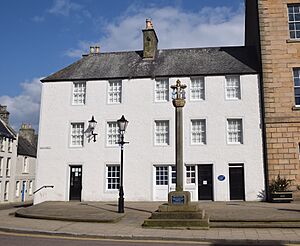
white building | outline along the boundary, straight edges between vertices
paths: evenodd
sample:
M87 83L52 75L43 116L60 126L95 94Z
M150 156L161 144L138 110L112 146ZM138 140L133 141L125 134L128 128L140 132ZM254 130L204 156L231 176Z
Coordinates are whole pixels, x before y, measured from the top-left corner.
M175 174L174 170L175 156L175 111L172 105L170 87L178 79L187 85L186 94L187 98L184 110L184 139L185 189L191 192L192 200L212 200L217 201L240 200L258 200L264 188L264 179L259 91L259 78L253 50L248 47L227 47L157 50L157 37L149 21L144 32L144 49L139 51L100 53L98 47L91 47L91 53L73 64L43 79L39 134L37 186L54 185L54 189L43 189L34 196L35 203L52 200L63 201L73 200L96 201L118 200L120 152L118 144L118 131L116 122L123 114L129 122L124 140L131 142L125 146L124 157L124 188L126 201L140 201L167 200L167 193L175 187ZM93 115L98 123L95 131L98 135L96 142L89 141L84 133L88 131L88 122Z
M33 201L33 196L35 181L36 153L36 149L35 145L26 140L23 135L24 130L32 130L34 135L34 131L32 128L28 129L23 129L24 125L22 127L19 134L16 134L12 128L10 127L8 122L9 118L9 114L6 109L6 106L0 106L0 203Z

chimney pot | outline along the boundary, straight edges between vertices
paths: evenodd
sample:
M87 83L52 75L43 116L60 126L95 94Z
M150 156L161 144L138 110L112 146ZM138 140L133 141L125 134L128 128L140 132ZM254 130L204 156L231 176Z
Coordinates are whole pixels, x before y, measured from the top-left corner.
M100 53L100 46L95 46L95 53L98 54Z
M95 47L94 46L90 46L90 54L94 54L95 52Z
M153 29L153 25L152 20L151 18L147 18L146 21L146 29Z

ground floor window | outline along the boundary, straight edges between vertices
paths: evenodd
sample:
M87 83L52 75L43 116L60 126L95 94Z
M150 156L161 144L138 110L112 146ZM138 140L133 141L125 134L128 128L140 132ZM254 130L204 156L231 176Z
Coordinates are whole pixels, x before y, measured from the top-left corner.
M119 189L120 183L120 165L108 165L106 166L107 180L107 186L106 184L107 190L115 190Z
M9 195L9 181L7 181L5 182L4 193L4 200L7 201L8 201Z
M29 185L29 195L32 195L33 193L33 182L34 181L30 180Z
M168 185L169 181L169 166L165 165L166 166L156 166L156 185Z
M195 166L186 166L186 184L195 184L196 182L196 175Z
M20 192L20 181L16 181L16 194L15 194L18 199Z

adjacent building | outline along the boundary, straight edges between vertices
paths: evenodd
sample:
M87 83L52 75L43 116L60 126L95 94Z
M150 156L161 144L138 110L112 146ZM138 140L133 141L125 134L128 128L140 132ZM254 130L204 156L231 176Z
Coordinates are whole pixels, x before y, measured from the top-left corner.
M265 145L266 179L270 181L275 178L278 174L292 181L292 185L291 189L295 191L294 195L299 196L296 192L300 182L299 154L300 152L300 48L300 0L256 0L246 2L248 20L246 27L246 45L255 45L260 56L262 84L262 98L264 114Z
M120 177L120 149L118 145L119 132L116 121L123 115L129 120L125 140L131 142L125 146L124 169L124 178L125 200L130 201L151 201L166 200L168 192L175 188L175 124L174 109L171 102L170 86L178 79L187 85L184 112L184 176L185 189L191 192L192 201L211 200L218 201L241 200L254 201L262 198L265 188L263 156L259 64L255 46L172 49L158 49L158 38L150 20L146 20L146 27L143 31L143 50L121 52L101 53L99 47L91 47L90 53L74 63L42 80L42 90L39 133L37 186L54 185L54 189L43 189L34 196L35 203L52 200L63 201L75 200L96 201L117 200ZM98 123L94 131L98 134L96 142L91 141L88 122L93 116Z
M31 125L23 124L18 135L10 126L9 123L9 113L6 106L0 106L0 203L5 202L18 202L33 201L33 194L35 186L36 149L36 146L34 142L27 141L25 137L30 134L25 133L29 130L35 137L33 128L32 130Z

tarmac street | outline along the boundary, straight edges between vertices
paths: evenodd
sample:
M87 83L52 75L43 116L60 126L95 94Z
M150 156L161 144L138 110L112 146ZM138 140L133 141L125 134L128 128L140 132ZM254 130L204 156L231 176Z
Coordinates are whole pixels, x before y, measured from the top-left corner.
M200 204L211 217L211 223L213 226L208 230L199 230L148 228L144 228L141 226L144 220L150 216L152 212L156 210L161 203L157 202L125 202L125 215L119 218L120 214L116 213L118 204L109 202L48 202L22 209L14 208L0 210L0 231L5 232L9 232L31 234L44 234L56 237L60 236L123 240L149 240L185 242L211 243L207 245L236 245L242 243L241 245L283 245L300 243L300 202L295 202L288 204L277 204L258 202L205 202ZM24 216L30 218L14 217L16 212ZM108 222L111 218L117 218L114 223ZM107 221L99 223L102 219Z

